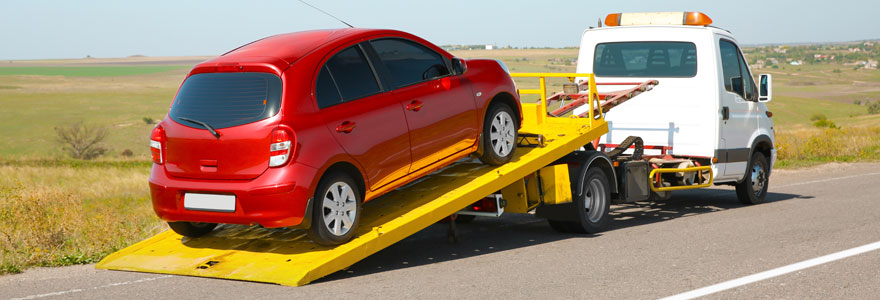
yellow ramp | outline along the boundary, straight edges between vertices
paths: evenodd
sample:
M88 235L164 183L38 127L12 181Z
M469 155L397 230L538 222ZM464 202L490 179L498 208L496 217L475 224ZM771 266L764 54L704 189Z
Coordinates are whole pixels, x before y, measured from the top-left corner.
M96 267L102 269L133 271L231 279L299 286L348 267L372 254L401 240L476 201L547 165L607 132L607 124L602 120L593 120L591 129L589 119L548 118L542 125L525 124L521 132L544 134L546 144L545 148L518 148L516 157L506 165L495 167L472 162L460 162L366 204L357 236L347 244L334 247L322 247L311 242L302 230L274 229L227 225L221 226L210 235L194 239L184 238L169 230L114 253L99 262ZM524 105L525 109L534 110L530 105Z

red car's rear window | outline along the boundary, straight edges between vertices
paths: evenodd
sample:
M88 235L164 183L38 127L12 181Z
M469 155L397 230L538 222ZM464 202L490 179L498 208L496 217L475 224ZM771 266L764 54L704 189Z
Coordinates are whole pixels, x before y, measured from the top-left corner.
M182 117L206 123L217 129L235 126L259 121L275 115L280 110L282 85L279 76L266 73L203 73L190 76L184 83L172 105L169 116L179 123L194 126L200 126L178 118Z

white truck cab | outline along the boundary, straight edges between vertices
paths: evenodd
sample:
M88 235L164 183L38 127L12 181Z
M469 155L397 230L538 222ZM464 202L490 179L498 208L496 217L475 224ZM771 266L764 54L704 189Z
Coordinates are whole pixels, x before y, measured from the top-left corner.
M709 26L712 20L702 13L679 12L675 13L628 13L607 15L605 27L587 29L582 34L576 73L595 73L596 82L640 82L653 79L661 82L652 91L620 105L605 116L609 124L609 133L601 138L600 143L619 144L629 136L640 136L646 145L659 146L679 162L684 158L696 165L711 165L715 183L736 185L739 199L746 203L761 203L766 193L769 175L776 158L775 140L773 123L765 103L771 100L772 90L770 75L761 74L756 84L736 40L729 31ZM645 154L656 151L646 147ZM604 86L598 85L600 94ZM620 87L606 87L613 90Z

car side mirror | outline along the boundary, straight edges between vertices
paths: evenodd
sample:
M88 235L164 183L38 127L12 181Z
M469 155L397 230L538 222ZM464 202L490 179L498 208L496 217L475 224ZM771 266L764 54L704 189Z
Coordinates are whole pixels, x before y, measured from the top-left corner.
M463 59L459 58L453 58L452 61L452 67L454 74L459 75L465 73L467 70L467 65L465 61Z
M772 74L760 74L759 77L759 93L758 102L768 102L772 100Z
M745 98L743 79L742 77L733 77L729 80L731 80L731 86L734 93L738 94L742 97Z

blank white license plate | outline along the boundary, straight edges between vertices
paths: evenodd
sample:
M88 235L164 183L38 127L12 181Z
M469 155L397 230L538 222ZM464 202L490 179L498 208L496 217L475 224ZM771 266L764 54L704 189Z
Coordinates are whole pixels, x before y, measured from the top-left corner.
M234 212L235 210L236 199L235 195L205 194L193 193L186 193L184 196L184 205L185 209L190 210L225 212Z

